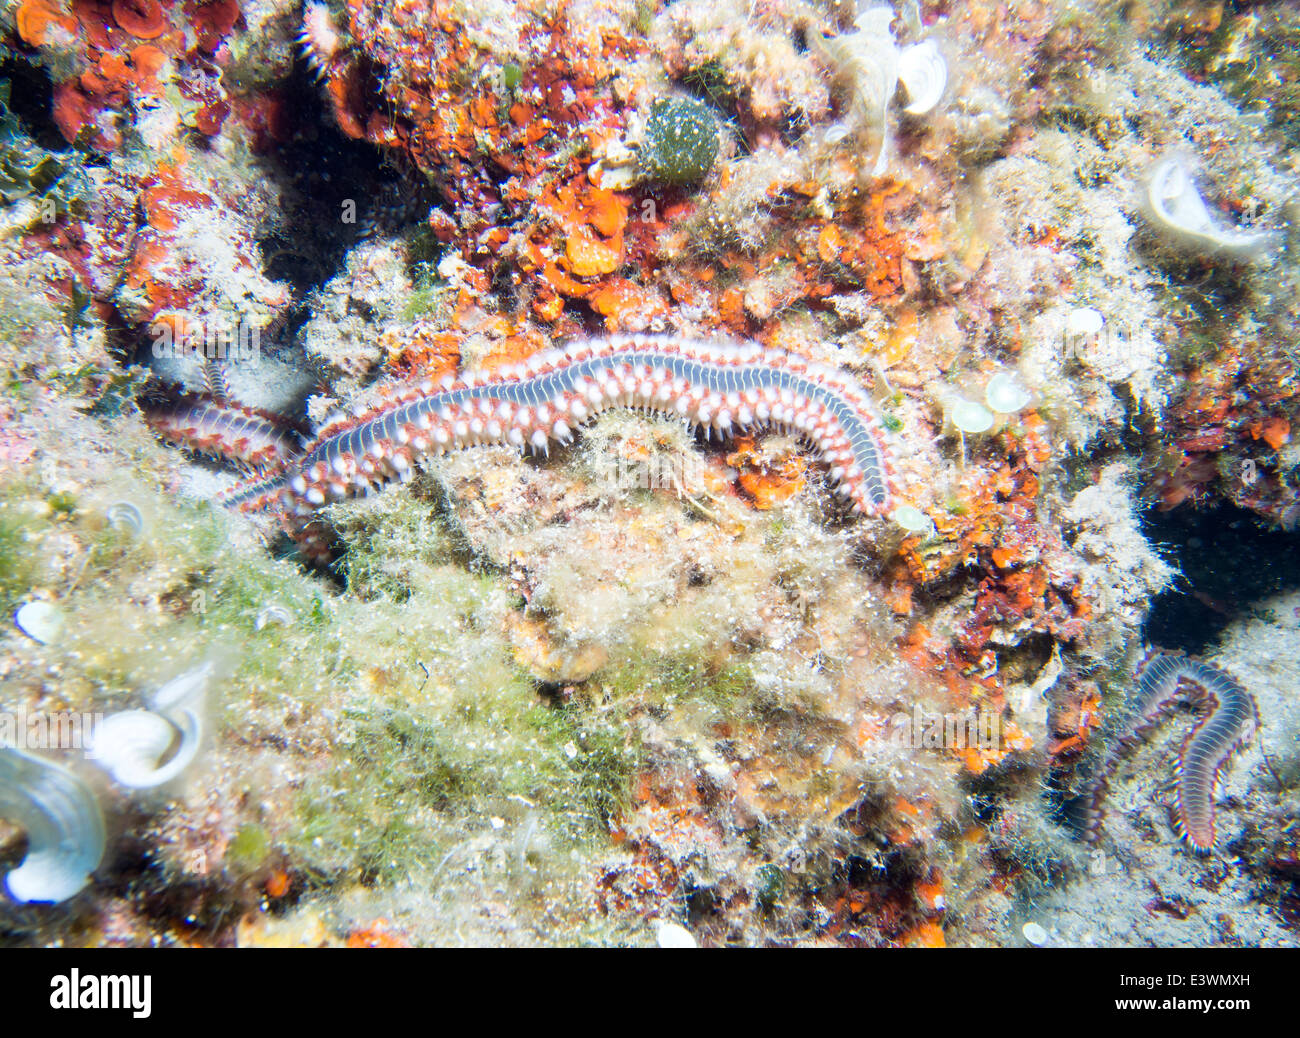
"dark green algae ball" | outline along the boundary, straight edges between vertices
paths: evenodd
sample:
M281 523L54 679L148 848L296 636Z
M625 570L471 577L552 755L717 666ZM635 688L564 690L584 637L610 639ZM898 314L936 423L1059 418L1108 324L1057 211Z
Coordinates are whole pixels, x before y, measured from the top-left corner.
M719 148L718 122L708 106L692 98L662 98L653 102L641 152L641 162L646 173L655 179L674 185L687 185L699 182L713 167Z

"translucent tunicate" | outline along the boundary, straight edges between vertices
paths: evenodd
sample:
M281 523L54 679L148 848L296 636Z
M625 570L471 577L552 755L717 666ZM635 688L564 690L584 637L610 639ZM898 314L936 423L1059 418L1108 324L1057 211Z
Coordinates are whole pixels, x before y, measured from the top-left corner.
M998 373L989 381L985 391L985 401L992 411L999 414L1011 414L1019 411L1030 403L1031 395L1008 373Z
M853 32L817 41L830 61L838 68L840 75L852 85L852 109L855 121L861 125L879 128L880 144L873 171L876 177L884 173L889 152L887 108L898 86L898 49L890 26L894 15L891 7L878 5L860 10L855 19Z
M16 901L56 903L66 900L83 889L102 859L106 842L104 822L98 803L89 787L70 771L59 765L12 748L0 747L0 814L18 824L27 834L28 851L21 865L8 873L5 886Z
M109 715L96 728L90 746L90 757L121 785L133 789L147 789L163 785L182 773L196 757L202 740L202 703L214 666L209 662L184 673L166 684L148 699L151 710L131 710Z
M1049 936L1046 930L1040 925L1034 922L1028 922L1022 928L1022 933L1029 944L1036 947L1044 946L1049 941Z
M1070 311L1066 318L1066 330L1073 337L1087 337L1097 334L1101 329L1104 323L1104 316L1094 308L1086 307L1081 307Z
M183 712L180 718L184 727L159 714L144 710L131 710L109 715L96 727L90 747L93 759L121 785L133 789L153 788L171 780L187 767L197 753L200 737L198 718L191 710Z
M918 533L927 532L933 529L933 523L926 514L914 506L906 504L897 507L890 516L897 525L910 532Z
M979 403L959 398L952 406L950 416L953 425L964 433L981 433L989 430L994 425L994 415L989 409Z
M908 115L922 115L929 112L937 105L943 94L947 83L947 68L945 60L933 40L928 40L902 49L898 57L898 78L906 93L909 102L903 109Z
M1189 170L1178 158L1167 158L1158 163L1150 173L1147 183L1147 202L1151 220L1172 238L1205 253L1226 255L1235 259L1251 259L1266 255L1280 244L1281 236L1275 232L1258 232L1226 226L1213 216L1196 188Z
M659 924L656 931L656 942L660 948L696 948L697 944L692 934L684 927L677 923L664 921Z

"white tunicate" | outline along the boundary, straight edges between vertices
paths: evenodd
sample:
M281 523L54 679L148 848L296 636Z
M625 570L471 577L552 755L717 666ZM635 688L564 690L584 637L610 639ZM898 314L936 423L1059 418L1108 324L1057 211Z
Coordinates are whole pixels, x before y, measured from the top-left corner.
M176 708L197 708L206 692L208 684L215 670L214 664L209 661L181 674L164 685L148 698L151 708L162 713L166 713Z
M903 110L910 115L922 115L931 111L939 103L947 84L947 68L945 60L933 40L927 40L902 49L898 58L898 78L906 93L909 102Z
M677 923L664 921L660 923L656 930L656 940L659 947L664 948L696 948L697 944L692 934L684 927Z
M1146 199L1152 220L1171 237L1202 252L1223 255L1242 260L1257 258L1270 252L1280 244L1281 236L1276 232L1249 231L1223 225L1212 215L1194 184L1191 173L1178 158L1165 158L1154 167L1147 180Z
M927 532L933 529L933 521L923 512L914 506L908 504L904 504L897 507L891 515L892 520L899 526L910 532Z
M28 850L22 863L7 874L6 885L11 897L20 902L58 903L71 897L83 889L102 859L106 843L103 817L93 793L85 783L66 768L12 748L0 747L0 815L17 823L27 834Z
M1029 944L1035 947L1041 947L1047 944L1049 940L1049 936L1046 930L1040 925L1034 922L1028 922L1022 928L1022 932L1024 937Z
M198 750L201 732L197 716L191 711L183 711L179 725L163 715L144 710L132 710L109 715L96 727L90 746L90 756L122 786L133 789L145 789L162 785L178 775L192 762Z
M986 387L985 394L985 402L992 411L998 414L1011 414L1019 411L1029 404L1032 396L1010 375L1003 372L993 376Z
M42 644L48 644L57 639L64 627L63 613L56 605L43 601L30 601L19 607L14 616L15 623L22 631L34 640Z
M854 19L854 30L831 38L818 38L816 42L825 56L836 68L840 78L851 87L851 110L857 123L863 126L878 127L880 138L879 150L872 171L873 176L883 176L889 156L889 133L888 109L901 83L907 96L905 112L911 115L922 115L932 110L943 96L947 82L946 63L936 44L928 40L899 49L891 27L895 12L889 6L875 5L862 8Z
M958 399L953 404L950 411L950 417L953 425L964 433L980 433L990 430L994 423L994 415L990 410L979 403L963 399Z
M861 51L863 58L859 66L859 99L871 115L878 112L881 120L898 82L898 50L890 27L893 17L893 10L886 6L871 7L860 13L855 20L855 44Z
M878 176L884 172L888 155L888 129L887 110L898 84L898 50L890 26L894 13L888 6L873 6L861 11L855 19L855 28L853 32L820 41L825 53L838 68L842 77L852 84L852 108L859 124L879 126L881 142L873 173Z
M110 715L98 724L91 740L90 757L121 785L133 789L147 789L160 786L179 776L194 760L201 745L203 732L202 703L214 666L207 662L173 679L148 698L149 710L129 710Z

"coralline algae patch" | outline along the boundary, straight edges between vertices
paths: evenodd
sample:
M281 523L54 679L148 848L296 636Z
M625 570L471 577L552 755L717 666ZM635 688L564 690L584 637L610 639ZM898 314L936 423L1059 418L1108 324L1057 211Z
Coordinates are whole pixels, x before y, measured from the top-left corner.
M168 116L208 137L218 134L232 109L216 66L229 64L232 33L243 20L238 0L219 0L199 5L164 4L156 0L120 0L114 3L79 0L69 10L55 0L21 0L13 15L20 42L45 53L53 65L78 69L54 88L53 119L67 141L85 140L98 151L109 152L121 145L121 128L130 105L145 109L175 106ZM164 97L170 106L159 106Z
M465 33L463 14L454 4L434 4L428 17L406 3L350 7L347 45L326 65L327 88L343 131L404 152L435 180L448 204L429 221L435 235L453 244L464 263L455 271L466 302L478 299L505 275L515 282L521 310L565 335L579 331L575 318L585 304L600 314L609 330L659 328L671 312L685 314L701 329L721 326L746 334L794 307L840 293L866 292L879 300L899 295L904 255L921 258L927 246L913 242L896 216L913 203L915 189L886 185L859 199L852 158L811 140L774 163L772 153L694 170L690 180L704 180L695 194L676 185L690 140L710 138L707 126L687 133L683 124L724 118L699 101L671 97L668 84L648 66L646 42L628 31L632 7L580 4L511 6L501 25ZM362 88L377 77L385 85L375 94ZM683 155L669 154L679 133ZM780 277L753 276L774 267Z

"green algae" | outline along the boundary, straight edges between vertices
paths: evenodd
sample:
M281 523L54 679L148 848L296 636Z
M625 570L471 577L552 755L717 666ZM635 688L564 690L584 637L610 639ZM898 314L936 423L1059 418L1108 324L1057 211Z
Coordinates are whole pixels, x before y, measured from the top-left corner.
M304 790L296 809L302 824L289 840L290 857L324 873L350 872L372 882L394 882L453 845L465 823L505 813L508 803L526 804L553 836L552 854L568 848L598 847L611 825L629 809L632 777L645 763L633 720L640 712L670 710L683 704L706 704L721 716L738 718L754 711L752 679L743 665L708 674L698 663L683 660L626 666L564 703L548 701L522 674L505 675L501 686L458 695L434 688L390 706L361 705L348 713L355 730L329 771Z
M511 804L522 804L540 816L561 850L580 847L606 832L610 821L627 805L632 772L638 756L627 733L593 724L584 708L548 704L528 680L515 674L502 688L476 690L477 697L438 697L424 703L355 709L348 715L355 728L330 770L306 789L297 807L302 825L288 838L291 857L328 872L354 872L364 879L395 881L441 852L465 825L508 813Z
M449 294L445 285L434 283L418 284L406 299L401 312L402 320L409 324L423 317L438 315L446 306Z
M451 558L454 541L443 520L429 502L415 495L389 494L373 501L343 503L332 508L328 516L339 533L345 548L336 568L351 591L365 598L383 597L399 602L408 600L419 587L450 576L447 566ZM473 584L478 590L486 590L485 584ZM443 586L442 593L449 594L453 588Z
M15 488L11 484L0 499L0 605L7 614L25 597L31 587L38 566L28 547L31 538L40 522L30 511L19 507L19 500L13 492Z
M234 876L250 876L274 854L317 879L395 880L457 845L468 829L523 803L546 834L530 857L579 849L607 833L609 824L628 804L631 776L641 759L635 735L589 703L557 704L512 664L500 622L512 600L493 577L466 572L445 560L446 540L426 511L389 494L386 538L358 518L340 524L354 539L346 572L357 587L346 597L289 562L273 560L233 536L239 521L204 505L152 496L133 483L128 493L146 519L139 539L105 521L98 502L128 489L86 488L57 518L40 486L11 483L0 498L0 584L7 601L18 601L42 578L41 555L53 529L79 539L86 553L80 579L60 600L69 617L69 650L92 689L142 688L186 659L217 652L225 661L219 696L222 753L238 785L243 768L262 775L251 749L268 737L283 742L290 759L305 752L314 763L295 780L296 793L263 791L269 807L239 809L227 863Z
M272 850L271 836L262 825L250 822L241 826L235 834L226 851L226 861L235 872L251 873L262 867L270 857Z
M35 199L41 204L34 213L35 221L52 222L57 217L80 211L92 192L91 185L74 153L58 153L44 149L28 135L15 115L9 110L10 86L9 81L0 81L0 202L9 207L24 199Z
M636 656L602 674L599 686L605 696L622 714L632 709L660 713L681 709L697 711L703 708L712 715L714 721L735 723L756 717L769 703L768 697L757 690L750 667L744 662L729 663L719 667L712 667L704 660L692 654L672 657Z
M735 102L735 90L728 81L726 72L719 60L712 59L688 70L683 78L684 84L696 91L709 97L714 104L723 104Z

